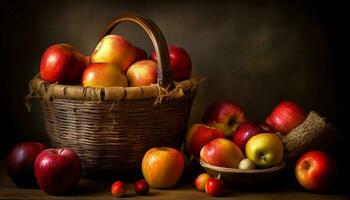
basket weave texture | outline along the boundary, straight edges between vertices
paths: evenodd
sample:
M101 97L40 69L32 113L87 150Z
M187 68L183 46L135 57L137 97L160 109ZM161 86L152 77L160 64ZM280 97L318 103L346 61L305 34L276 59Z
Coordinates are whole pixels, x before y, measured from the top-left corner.
M145 17L137 15L122 15L112 20L102 35L108 35L114 27L121 22L126 21L134 22L141 26L150 36L158 56L158 84L139 87L119 87L93 88L89 87L54 84L50 84L42 80L38 74L29 83L30 94L26 97L27 103L30 104L30 99L35 97L41 100L44 121L46 130L54 147L69 147L75 150L80 158L84 176L93 177L108 177L122 175L130 175L140 173L142 157L146 151L152 147L163 146L179 147L187 127L187 123L198 84L198 80L193 78L180 82L171 82L171 73L169 69L169 57L165 40L159 29L152 21Z

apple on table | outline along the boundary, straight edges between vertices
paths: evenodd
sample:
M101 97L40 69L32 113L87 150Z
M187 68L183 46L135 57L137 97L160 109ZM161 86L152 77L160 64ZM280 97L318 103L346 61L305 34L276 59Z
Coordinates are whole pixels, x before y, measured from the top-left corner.
M40 188L47 193L51 195L64 195L69 193L76 188L80 180L81 166L80 160L78 156L74 150L68 148L56 149L51 148L43 151L37 156L34 164L34 168L36 180Z
M15 184L20 187L37 187L37 185L34 173L34 165L36 157L43 151L47 148L43 143L37 142L24 142L20 143L14 145L10 150L7 155L6 160L6 165L7 171L10 177Z

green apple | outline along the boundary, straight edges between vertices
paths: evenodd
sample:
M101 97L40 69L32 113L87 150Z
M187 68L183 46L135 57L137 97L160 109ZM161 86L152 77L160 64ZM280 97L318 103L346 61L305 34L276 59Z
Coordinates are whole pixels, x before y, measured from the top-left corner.
M256 135L249 139L246 145L245 152L246 150L246 156L251 160L259 167L263 168L267 168L280 164L283 158L283 144L280 138L276 134L270 133L262 133L257 135Z

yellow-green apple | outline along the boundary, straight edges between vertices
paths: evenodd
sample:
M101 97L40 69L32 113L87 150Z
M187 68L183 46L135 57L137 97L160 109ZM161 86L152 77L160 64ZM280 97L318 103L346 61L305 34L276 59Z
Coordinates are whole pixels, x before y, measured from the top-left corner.
M223 196L222 195L224 194L225 190L225 185L223 181L218 178L209 178L205 186L205 190L207 194L213 197Z
M61 149L47 149L41 152L37 157L35 161L34 167L36 180L40 188L47 193L51 195L64 195L72 191L78 184L80 179L80 175L81 167L80 160L76 152L71 149L67 148Z
M148 85L157 83L157 65L154 61L150 60L141 60L132 64L127 71L127 77L129 84L129 86L146 86Z
M140 48L135 46L134 49L135 47L136 54L134 62L136 62L140 60L145 60L147 59L147 55L146 51Z
M14 145L10 150L7 155L6 160L6 167L9 175L12 180L17 186L22 187L36 187L37 185L35 178L34 171L34 163L37 155L47 148L44 144L37 142L25 142L19 143Z
M144 196L148 195L149 191L149 184L143 179L139 180L137 180L134 184L134 189L137 194Z
M247 158L243 159L239 164L239 169L246 170L250 170L255 169L255 165L254 162Z
M259 167L264 168L268 168L276 165L281 163L283 158L283 144L279 136L273 133L261 133L259 134L254 136L249 139L246 145L245 152L246 150L246 156L251 160Z
M97 63L89 65L85 70L84 70L82 78L82 83L84 87L110 87L114 86L127 87L128 85L126 76L122 73L120 68L117 65L108 63Z
M259 134L257 133L262 133L263 131L259 126L251 122L246 121L246 122L241 123L238 127L234 132L232 141L240 148L242 152L245 152L245 146L249 139L255 135Z
M87 65L86 60L83 54L82 54L73 47L71 45L62 43L63 44L55 44L46 49L41 59L40 68L40 74L42 79L50 83L55 83L57 82L63 84L75 84L80 82L83 70Z
M181 152L176 149L169 147L156 147L151 149L147 151L143 158L142 163L142 172L145 179L150 186L154 188L170 188L176 185L182 174L184 167L184 157Z
M201 173L201 174L197 176L194 183L195 183L195 186L198 191L205 192L205 186L207 182L210 177L210 175L206 173Z
M91 63L112 63L117 65L121 67L122 72L125 73L130 65L135 61L136 55L136 51L134 47L128 40L123 37L119 35L107 35L100 41L95 49L92 54L90 59Z
M240 161L244 158L243 154L239 148L231 141L227 139L223 138L218 138L213 140L205 145L203 147L200 152L200 158L205 162L212 165L230 168L238 168Z
M305 121L306 117L306 115L303 108L296 103L292 101L283 101L278 104L273 110L267 118L265 123L277 131L281 132L282 135L286 135L292 130L298 126Z
M223 138L224 136L223 132L219 129L215 127L208 126L203 124L195 124L190 127L186 134L185 140L185 144L186 152L190 155L194 155L192 156L199 157L200 155L200 151L204 145L216 138Z
M228 100L218 100L210 105L206 110L203 116L203 122L219 128L223 131L226 137L231 138L232 138L233 133L242 122L246 121L245 113L244 112L240 106L236 103L232 101Z
M114 197L120 197L124 196L126 191L126 187L124 183L120 181L116 181L112 184L111 188L111 192Z
M173 45L169 46L168 47L169 54L170 60L170 65L172 72L173 80L177 81L181 81L189 79L191 75L192 65L191 59L189 55L185 49L179 46ZM150 58L155 61L157 62L157 56L154 50L151 54Z
M296 177L301 186L310 191L315 192L326 192L331 190L334 183L335 183L336 171L336 160L330 155L324 152L320 151L311 151L306 153L299 158L295 168Z

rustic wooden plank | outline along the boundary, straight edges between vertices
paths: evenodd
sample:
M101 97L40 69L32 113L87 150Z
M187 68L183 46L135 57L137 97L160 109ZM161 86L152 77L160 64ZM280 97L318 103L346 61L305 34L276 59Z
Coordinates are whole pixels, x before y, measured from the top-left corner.
M316 194L310 193L300 190L300 188L294 186L285 188L277 188L276 190L264 191L236 191L228 190L224 197L216 198L210 197L204 193L196 191L190 182L192 181L184 180L176 188L169 190L163 190L151 189L149 196L140 196L135 193L133 189L133 185L131 183L127 184L127 195L124 199L148 199L163 200L180 199L184 200L203 199L224 199L247 200L252 200L259 199L263 200L267 199L272 200L288 199L319 200L341 200L348 199L349 197L337 195L332 195ZM59 197L47 195L39 189L25 189L16 187L12 182L3 168L0 166L0 199L22 199L41 200L45 199L49 200L62 199L83 199L88 200L93 199L102 200L115 199L110 192L110 182L100 182L84 179L80 181L77 191L70 196Z

